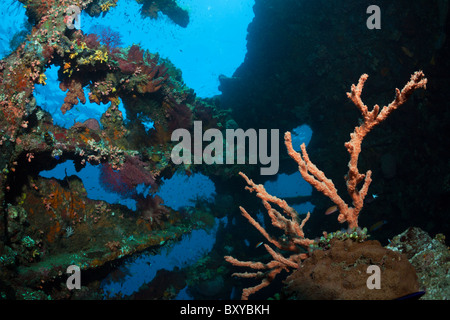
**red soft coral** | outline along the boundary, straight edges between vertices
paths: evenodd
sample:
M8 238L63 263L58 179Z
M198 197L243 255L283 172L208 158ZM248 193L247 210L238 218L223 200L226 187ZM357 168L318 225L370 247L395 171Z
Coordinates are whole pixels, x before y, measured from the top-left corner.
M128 52L128 61L132 61L139 64L144 62L143 61L144 53L142 49L137 45L133 44L130 48Z
M88 47L89 48L93 49L97 49L100 45L100 42L98 36L95 34L90 34L86 36L85 41L85 42Z
M100 179L103 186L108 190L126 196L131 196L136 195L136 187L141 184L157 189L157 185L155 179L155 174L150 171L146 168L146 164L137 157L125 156L125 160L120 170L114 171L109 163L102 164Z
M137 67L134 63L126 61L127 60L121 59L117 59L117 62L118 60L120 70L125 74L132 74L136 71Z
M140 83L137 87L138 92L143 93L141 94L148 93L152 93L158 91L161 87L163 83L170 76L166 73L168 69L163 65L153 65L152 67L148 66L144 66L143 72L147 74L145 80Z
M144 52L138 45L132 45L126 54L126 58L124 58L125 54L123 51L118 50L114 50L112 54L114 58L117 62L120 70L125 74L133 76L129 84L141 94L157 92L169 76L167 67L163 64L159 64L159 55L151 55L148 51Z

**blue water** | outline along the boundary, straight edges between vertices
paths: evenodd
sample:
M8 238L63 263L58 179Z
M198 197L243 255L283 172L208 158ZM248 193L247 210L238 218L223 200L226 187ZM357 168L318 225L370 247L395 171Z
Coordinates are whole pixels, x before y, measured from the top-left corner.
M22 32L26 32L28 28L26 22L27 18L25 13L26 11L22 4L17 1L13 0L2 0L2 7L0 13L0 59L2 59L14 50L15 48L11 42L14 39L21 40L19 39L24 39L24 35L19 34Z
M198 197L211 202L214 200L215 192L215 187L212 181L207 177L202 174L194 174L189 177L180 174L176 174L170 179L163 179L163 184L157 193L164 201L164 205L172 208L178 211L181 207L192 206ZM40 172L40 176L48 178L64 179L67 173L67 176L76 175L82 180L87 193L87 197L93 200L102 200L112 204L122 204L132 210L136 210L136 201L130 197L125 197L116 193L108 191L100 182L100 167L87 163L85 168L76 173L74 161L69 160L57 165L53 170L45 170ZM136 189L138 193L142 193L144 196L148 194L149 188L140 184Z
M212 229L207 231L203 230L194 230L188 235L184 236L182 240L169 247L163 247L160 253L156 255L147 253L128 259L124 263L120 268L126 275L122 280L114 281L107 277L102 283L102 287L107 297L121 297L128 296L138 291L141 286L153 280L158 270L164 269L170 271L177 267L180 268L186 267L195 263L211 251L216 240L216 234L220 223L226 223L227 218L220 219L222 220L217 219ZM179 296L181 300L189 297L188 293L184 292L185 296Z
M254 4L254 0L185 0L177 1L178 5L189 11L190 21L187 27L183 28L173 22L166 16L160 13L157 19L143 18L140 13L141 6L134 0L121 0L103 17L92 18L86 14L82 14L80 24L83 31L90 34L107 26L122 35L121 39L124 46L129 46L135 43L152 52L158 52L161 57L170 59L183 72L183 79L188 86L194 89L198 97L209 97L219 94L218 85L218 76L222 74L231 77L235 70L244 60L246 52L246 42L247 28L254 16L252 8Z

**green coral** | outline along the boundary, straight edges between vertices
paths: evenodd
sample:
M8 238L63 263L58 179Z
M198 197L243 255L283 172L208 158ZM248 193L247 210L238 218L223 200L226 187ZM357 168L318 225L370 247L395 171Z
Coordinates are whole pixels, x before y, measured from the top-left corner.
M7 246L6 246L4 251L6 252L4 254L0 256L0 266L7 266L12 265L16 262L15 261L17 254L13 249Z
M342 241L349 239L356 242L360 243L368 239L369 235L368 234L367 228L359 229L361 228L355 228L345 231L339 230L335 232L330 233L326 233L321 237L312 245L311 244L311 249L328 249L332 239L336 239Z
M35 242L31 237L27 236L25 236L21 241L22 245L26 247L26 248L30 248L34 247L35 243Z

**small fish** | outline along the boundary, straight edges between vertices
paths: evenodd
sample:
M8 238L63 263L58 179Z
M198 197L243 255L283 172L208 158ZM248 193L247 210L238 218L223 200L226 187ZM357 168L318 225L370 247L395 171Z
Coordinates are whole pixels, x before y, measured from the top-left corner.
M260 247L263 243L263 241L259 242L255 247L256 248Z
M385 220L381 220L375 223L369 228L369 232L371 232L377 230L387 223L387 221Z
M367 204L371 203L372 202L377 198L378 198L378 195L377 194L373 194L369 196L364 199L364 203Z
M335 205L330 207L325 211L325 215L329 215L337 211L338 211L338 209L337 205Z
M44 139L46 143L46 144L51 145L53 145L53 139L49 132L45 132L44 135Z

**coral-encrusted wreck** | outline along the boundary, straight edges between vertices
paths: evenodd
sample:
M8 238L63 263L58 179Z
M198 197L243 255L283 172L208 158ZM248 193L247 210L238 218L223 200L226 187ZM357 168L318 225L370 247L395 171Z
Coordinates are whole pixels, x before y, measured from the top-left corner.
M84 270L100 267L108 262L178 238L183 234L192 230L179 213L163 205L160 201L150 201L134 193L134 188L139 184L150 186L153 192L157 190L162 176L170 177L176 169L170 159L172 130L180 127L191 129L194 120L201 120L213 125L226 122L226 114L197 99L194 93L181 82L181 73L169 62L135 45L125 48L118 47L113 35L106 35L102 38L68 27L69 17L65 9L73 5L94 14L99 1L47 1L26 1L27 14L34 27L23 43L0 63L0 168L0 286L10 299L36 297L46 300L49 287L53 286L51 299L69 298L72 293L54 284L62 281L61 276L70 264L78 265ZM90 119L82 123L76 123L69 129L54 125L51 115L36 104L33 91L36 84L46 85L44 72L51 66L59 67L60 88L67 93L60 111L64 113L88 99L98 104L112 103L100 120ZM102 181L112 191L134 197L139 204L140 215L125 207L87 198L83 184L77 176L66 176L63 180L47 179L37 175L42 170L48 170L67 160L73 160L78 170L89 164L102 166ZM119 107L120 100L124 103L129 121L126 125ZM149 119L155 122L155 129L146 130L143 123ZM85 96L86 87L90 93Z

